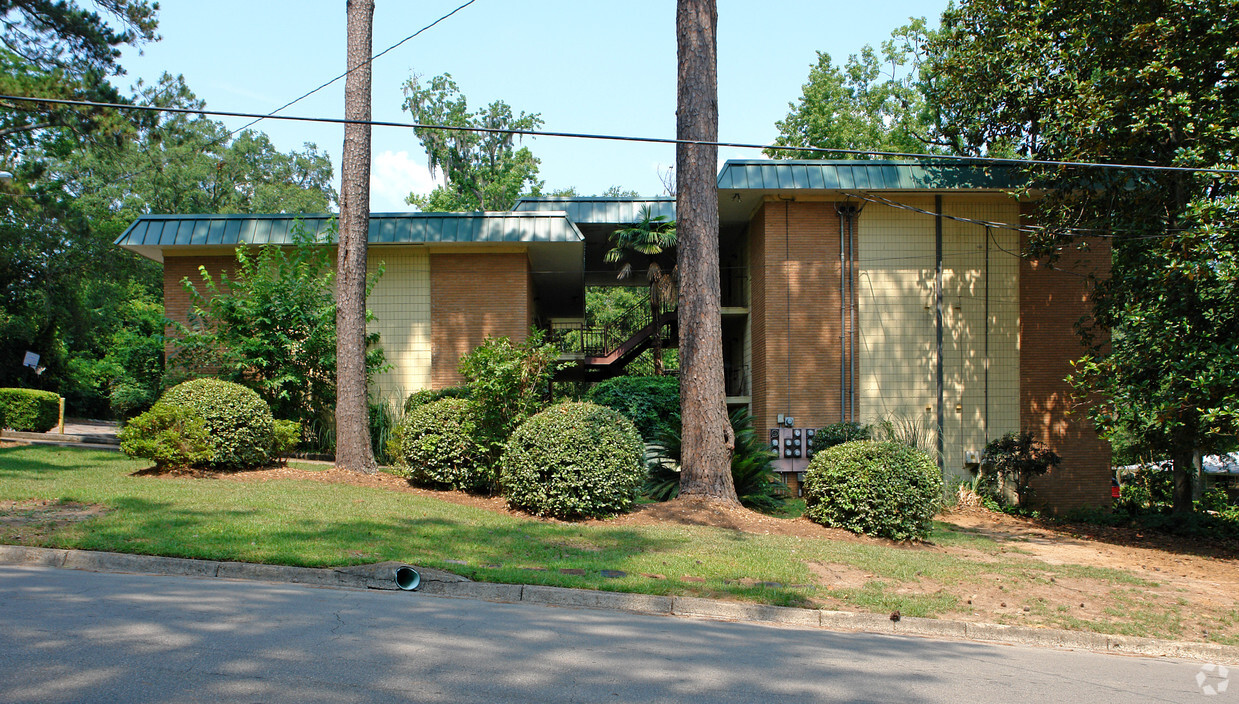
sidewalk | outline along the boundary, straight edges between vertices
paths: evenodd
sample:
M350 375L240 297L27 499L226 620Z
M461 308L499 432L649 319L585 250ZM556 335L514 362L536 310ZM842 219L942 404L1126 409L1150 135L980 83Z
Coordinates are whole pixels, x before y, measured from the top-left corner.
M0 430L0 439L19 442L42 444L54 444L108 450L119 449L118 431L120 425L116 422L74 418L66 418L63 435L58 427L44 433L19 432L6 429Z

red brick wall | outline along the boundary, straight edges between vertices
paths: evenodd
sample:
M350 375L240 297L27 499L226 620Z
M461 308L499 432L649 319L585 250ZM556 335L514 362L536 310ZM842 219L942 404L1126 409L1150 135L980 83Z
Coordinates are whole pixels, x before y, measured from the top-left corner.
M235 255L218 255L214 256L165 257L163 277L165 318L182 323L188 323L188 313L191 307L189 294L185 290L181 282L187 277L195 286L199 294L206 295L208 291L199 272L199 266L204 266L217 285L226 291L219 276L224 273L230 277L234 274L236 262ZM169 338L165 345L165 357L170 358L175 352L175 343L171 341L174 331L170 326L164 332Z
M839 223L833 202L767 202L751 221L749 233L749 259L751 263L752 388L755 425L763 438L780 413L792 413L798 427L819 427L840 420L840 311ZM790 358L788 344L789 323L792 331Z
M461 384L463 380L457 370L460 358L490 336L509 336L514 342L526 339L534 314L532 307L532 285L527 256L523 253L495 254L465 253L461 254L430 254L431 299L432 387L437 389Z
M1062 464L1033 483L1037 501L1055 512L1086 506L1104 506L1110 503L1110 445L1098 436L1082 407L1073 413L1072 388L1064 379L1072 372L1071 362L1083 355L1084 349L1073 327L1076 322L1092 312L1087 282L1080 274L1095 273L1103 276L1109 273L1110 251L1109 242L1091 241L1088 253L1067 248L1053 270L1043 261L1022 260L1020 272L1020 427L1028 430L1062 457Z

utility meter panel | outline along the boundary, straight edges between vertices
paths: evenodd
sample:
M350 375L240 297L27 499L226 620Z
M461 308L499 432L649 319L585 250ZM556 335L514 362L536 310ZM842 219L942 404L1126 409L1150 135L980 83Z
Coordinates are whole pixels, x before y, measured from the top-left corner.
M799 474L805 472L813 453L809 448L817 429L790 427L775 427L769 430L769 442L770 448L777 456L774 466L776 472Z

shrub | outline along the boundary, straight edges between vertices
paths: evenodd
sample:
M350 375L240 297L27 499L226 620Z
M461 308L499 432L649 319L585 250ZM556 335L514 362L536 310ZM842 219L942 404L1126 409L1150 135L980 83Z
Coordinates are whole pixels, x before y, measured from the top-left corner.
M416 407L404 419L392 448L402 474L415 484L478 492L492 492L495 486L494 470L485 461L484 449L478 442L474 410L468 399L448 398Z
M1013 486L1019 506L1026 506L1032 493L1029 485L1032 479L1047 472L1050 468L1059 464L1062 458L1035 440L1030 432L1022 431L1018 433L1011 432L993 440L987 444L981 459L981 470L984 474L998 479L1001 484Z
M118 434L121 450L130 457L140 457L152 460L158 469L183 468L206 465L212 460L213 448L203 418L195 412L185 407L158 404L150 410L131 419Z
M511 436L502 458L501 484L509 505L535 514L567 518L608 516L628 509L634 501L637 489L644 477L642 441L632 422L611 409L590 403L566 403L554 406L527 419Z
M542 331L534 330L525 341L513 344L508 337L489 338L460 360L459 371L465 379L477 416L477 429L487 450L489 463L497 460L509 435L522 421L545 408L559 352L555 345L546 343Z
M272 447L271 456L277 458L286 458L296 451L300 442L303 428L299 422L286 420L274 420L273 424Z
M944 487L936 463L926 453L896 442L853 441L827 449L811 459L804 481L805 513L811 520L827 526L843 528L854 532L900 540L924 539L932 530L932 518L938 509Z
M422 389L411 394L404 402L403 409L406 414L411 412L418 407L446 398L469 398L469 388L461 386L439 389Z
M872 428L868 425L864 425L854 422L839 422L821 428L816 431L809 449L814 453L820 452L831 447L856 440L871 440Z
M738 409L729 417L735 436L735 446L731 461L731 472L737 495L742 505L756 510L769 512L780 509L789 496L786 485L775 476L773 464L777 457L752 426L752 417L746 409ZM658 501L666 501L678 496L680 475L681 449L681 420L676 416L655 442L647 445L646 463L648 472L643 491L647 496Z
M273 437L273 419L269 407L254 391L234 383L207 378L182 383L168 390L155 406L168 406L187 409L201 417L212 442L213 455L210 464L216 468L245 469L263 465L269 460Z
M7 388L0 390L0 428L6 427L15 431L43 433L57 426L59 415L59 396L53 392L30 389Z
M609 407L630 419L647 442L655 441L664 430L678 427L678 423L672 425L672 419L678 419L680 411L679 386L678 378L665 376L621 376L604 381L594 386L589 393L589 400L597 404Z

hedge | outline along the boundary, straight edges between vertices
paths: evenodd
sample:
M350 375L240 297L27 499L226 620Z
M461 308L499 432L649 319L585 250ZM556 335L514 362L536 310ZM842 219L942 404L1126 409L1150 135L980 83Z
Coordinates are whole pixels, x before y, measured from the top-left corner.
M57 426L59 417L59 396L53 392L29 389L7 388L0 390L0 428L6 427L15 431L43 433Z

